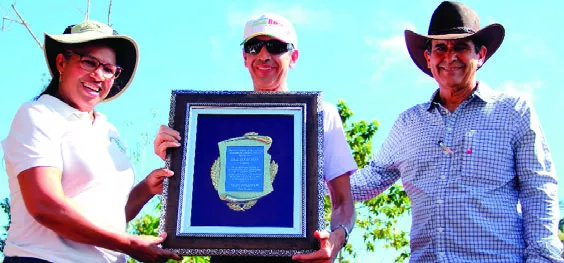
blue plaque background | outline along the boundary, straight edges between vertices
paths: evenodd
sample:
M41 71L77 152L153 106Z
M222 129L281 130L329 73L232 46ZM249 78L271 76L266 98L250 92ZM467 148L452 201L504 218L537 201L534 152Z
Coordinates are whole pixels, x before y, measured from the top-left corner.
M191 226L197 226L286 227L293 227L293 216L294 150L294 117L290 115L233 115L199 114L198 118L197 133L198 139L195 146L195 156ZM247 211L241 212L229 209L225 201L219 199L217 191L213 187L210 176L210 170L214 161L219 157L218 142L228 139L242 136L248 132L256 132L260 135L271 137L273 142L268 152L279 165L278 172L273 184L274 191L258 200L257 204Z

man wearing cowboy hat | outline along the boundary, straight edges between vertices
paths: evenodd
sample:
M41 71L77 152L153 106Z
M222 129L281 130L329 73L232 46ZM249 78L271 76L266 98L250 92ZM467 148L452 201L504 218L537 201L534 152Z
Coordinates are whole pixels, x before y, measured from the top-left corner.
M417 105L403 112L396 121L382 147L370 163L351 177L351 187L355 200L366 200L380 194L400 178L412 203L411 252L410 262L563 262L561 257L562 245L557 236L559 213L557 193L557 178L549 151L537 117L530 103L521 98L495 92L476 80L476 72L498 49L504 39L504 27L497 23L480 29L478 15L464 4L446 1L440 4L433 14L427 36L405 30L405 39L411 58L422 71L435 79L439 87L428 102Z

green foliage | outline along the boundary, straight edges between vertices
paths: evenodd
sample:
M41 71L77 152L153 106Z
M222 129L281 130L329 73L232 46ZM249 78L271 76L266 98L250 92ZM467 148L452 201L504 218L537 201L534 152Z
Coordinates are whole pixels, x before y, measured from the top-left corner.
M131 221L128 226L128 232L132 234L139 235L151 235L156 236L158 235L159 221L160 217L148 213L142 216ZM194 256L190 257L186 256L180 261L172 260L168 260L167 263L172 263L176 262L181 263L209 263L210 259L209 257L199 256ZM159 202L156 206L154 210L154 214L160 215L161 203ZM135 263L139 261L129 258L127 262L130 263Z
M564 244L564 218L562 218L559 220L558 229L558 236L561 242ZM564 207L564 201L562 200L560 200L559 203L560 210L562 211ZM561 256L564 257L564 250Z
M357 215L362 215L357 218L356 223L358 232L358 228L364 231L363 238L368 251L375 251L375 242L379 240L384 241L384 248L393 248L401 253L395 260L395 262L404 262L410 256L408 234L396 228L398 220L400 217L410 212L411 205L407 195L400 184L394 184L387 191L372 199L356 205L357 209ZM379 124L375 119L370 122L360 121L349 123L352 116L353 112L342 99L337 106L340 114L347 139L359 168L364 167L369 161L372 156L372 147L371 140L378 129ZM350 255L354 258L356 254L350 243L345 247L344 252Z
M343 123L343 127L345 132L347 141L352 151L355 160L359 168L364 167L369 161L372 156L372 145L371 140L378 129L379 123L375 120L373 120L369 123L363 120L350 123L348 122L354 113L347 105L343 100L339 100L337 107Z
M133 220L128 224L128 232L135 235L149 235L156 236L158 235L159 221L159 217L152 214L147 214ZM155 214L159 214L161 207L161 203L158 203L155 208Z
M357 226L365 231L363 235L367 250L374 251L375 247L374 243L378 240L385 241L384 247L394 249L400 251L400 255L395 260L395 262L403 262L410 257L408 236L406 232L397 229L396 226L399 218L406 213L409 213L411 206L408 198L401 185L394 184L386 191L380 195L370 200L363 202L363 207L367 209L366 217L360 217L356 219Z
M560 242L561 240L563 244L564 242L564 218L562 218L558 223L558 238L560 238Z
M8 198L4 198L0 203L0 208L3 213L8 217L7 224L3 226L2 226L6 232L7 232L9 228L11 221L10 207L10 203ZM3 250L5 246L5 242L8 235L4 232L0 238L0 252L3 252Z
M404 262L409 256L407 233L396 229L397 222L399 217L410 211L410 203L401 185L393 185L384 193L368 201L357 204L357 211L366 211L366 216L358 217L356 221L357 229L365 231L363 236L367 251L374 251L376 240L384 241L384 247L397 249L401 253L394 262ZM349 109L345 102L341 100L337 105L343 124L347 140L353 152L354 158L360 168L366 165L372 156L372 147L371 140L378 129L379 123L375 120L369 122L361 121L349 123L354 112ZM130 222L128 232L139 235L158 235L160 203L158 203L152 213L147 213ZM145 148L149 141L148 133L141 134L142 141L133 152L132 157L134 163L139 163L143 161ZM348 243L335 262L350 263L351 261L345 258L356 258L357 254L351 243ZM209 257L195 256L197 257L184 257L181 263L209 263ZM329 196L325 196L326 223L330 221L331 208ZM9 200L6 198L0 202L0 206L6 215L10 218L9 205ZM0 239L1 249L4 245L5 236ZM128 263L135 263L134 259L129 259ZM560 237L564 241L564 235L561 231ZM560 224L560 230L563 231L563 224ZM3 227L8 230L9 224ZM167 262L180 262L170 260Z
M392 248L401 251L401 255L396 258L396 262L403 262L409 257L407 233L396 229L397 222L398 218L410 210L410 203L401 185L393 185L386 192L375 198L360 204L356 204L358 208L367 210L369 215L365 218L358 218L356 222L357 227L365 231L364 238L366 245L366 249L374 252L376 239L385 241L385 247ZM369 123L364 121L353 122L349 124L350 119L353 115L353 111L349 109L344 101L339 101L337 106L342 119L347 140L352 150L355 160L360 168L365 166L369 161L372 156L372 147L371 140L378 129L379 123L375 120ZM130 225L130 232L138 234L149 234L156 235L159 222L158 217L148 214L140 218L133 221ZM348 243L336 260L336 262L343 263L351 263L347 258L356 258L357 254L353 248L353 244ZM330 220L331 206L329 196L325 196L325 219L328 224ZM181 262L209 262L209 258L205 257L187 257ZM160 206L156 206L156 211L160 211ZM194 261L184 261L188 259Z

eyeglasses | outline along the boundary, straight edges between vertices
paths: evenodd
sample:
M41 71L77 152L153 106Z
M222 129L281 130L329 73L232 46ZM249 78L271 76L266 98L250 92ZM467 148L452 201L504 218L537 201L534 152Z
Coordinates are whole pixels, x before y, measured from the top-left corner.
M96 70L101 66L103 70L103 76L107 79L114 79L118 78L123 69L119 65L101 63L98 59L94 57L89 55L83 54L70 50L65 50L70 55L74 54L80 56L80 64L81 68L88 72L92 72Z
M244 43L244 53L255 55L259 53L263 46L266 46L266 50L271 54L275 55L284 53L294 49L294 45L290 43L285 43L279 40L274 39L268 40L261 40L253 38Z

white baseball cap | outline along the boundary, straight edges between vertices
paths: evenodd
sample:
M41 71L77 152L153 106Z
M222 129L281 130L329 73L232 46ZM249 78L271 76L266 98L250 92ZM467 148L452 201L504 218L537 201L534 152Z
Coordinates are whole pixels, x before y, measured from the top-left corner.
M243 42L240 44L243 44L253 37L260 35L265 35L270 36L286 43L290 43L294 45L294 49L297 49L297 38L295 30L292 24L289 20L282 16L277 14L269 13L265 13L260 15L253 17L246 23L243 36Z

